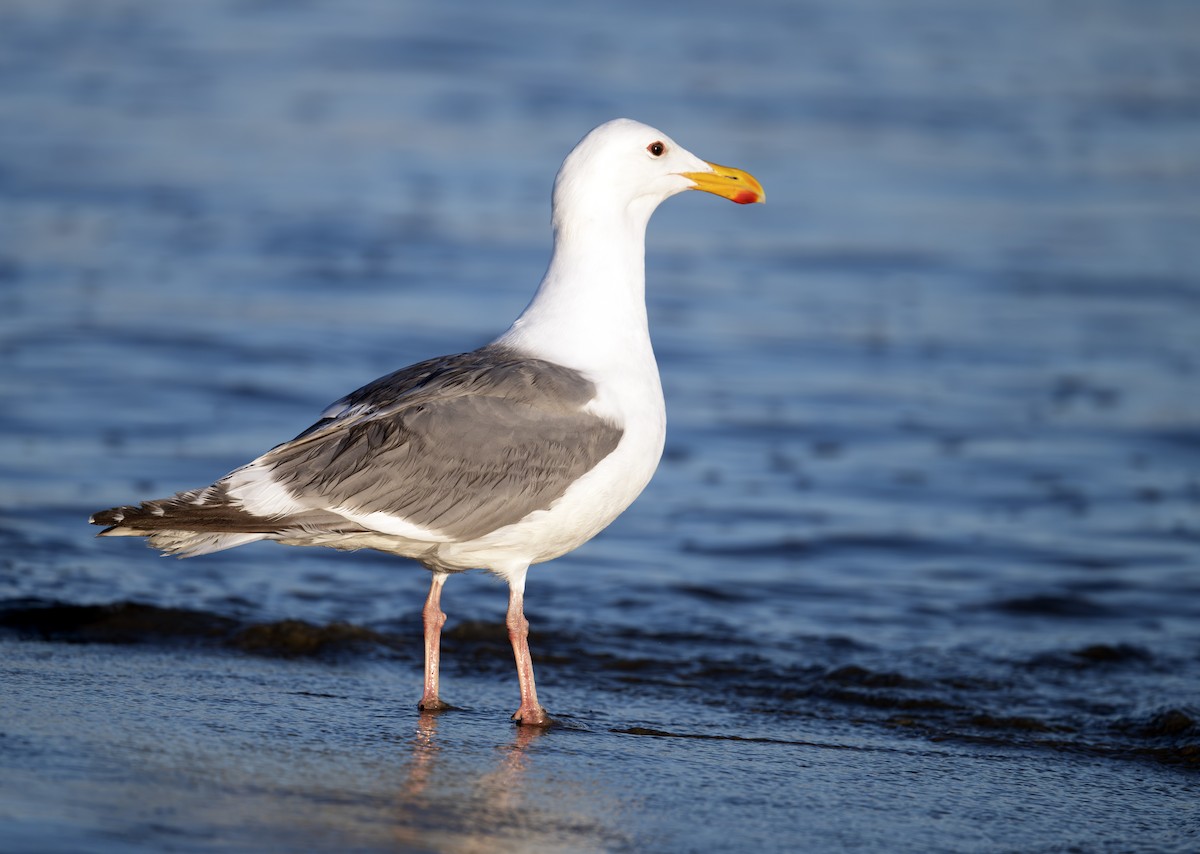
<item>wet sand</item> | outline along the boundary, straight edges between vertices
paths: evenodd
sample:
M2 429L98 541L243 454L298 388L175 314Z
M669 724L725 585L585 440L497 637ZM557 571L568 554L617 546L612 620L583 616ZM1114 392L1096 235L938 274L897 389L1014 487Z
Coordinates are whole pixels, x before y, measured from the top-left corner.
M196 613L128 605L86 609L25 602L0 620L21 639L3 642L4 822L9 850L375 850L452 851L700 850L730 841L767 850L1100 850L1131 845L1134 826L1147 849L1187 851L1196 839L1196 722L1181 710L1090 728L1029 712L1072 681L1120 681L1151 664L1137 651L1092 647L1062 662L1028 662L1050 685L1022 698L1016 678L984 685L977 664L937 662L935 682L848 665L830 669L811 649L792 673L775 671L753 656L682 661L598 656L587 639L537 638L555 652L541 661L543 684L563 710L549 731L511 726L502 624L459 626L447 640L454 711L428 715L413 708L420 672L417 645L397 634L348 626L287 623L245 626ZM681 642L643 637L635 646L649 653ZM851 658L852 643L827 656Z
M818 740L792 740L775 727L742 728L733 712L722 730L701 716L685 714L670 731L622 725L619 694L597 697L595 690L556 690L561 700L601 702L547 731L504 726L505 707L490 701L490 679L455 680L461 710L432 716L412 710L411 692L393 669L376 663L337 665L170 650L4 643L6 694L4 825L7 850L378 850L457 851L697 850L732 841L764 850L923 849L930 850L1100 850L1131 845L1135 826L1149 849L1188 851L1194 841L1195 777L1130 796L1130 784L1159 774L1136 761L1122 768L1105 756L1007 748L1001 743L916 739L826 722Z

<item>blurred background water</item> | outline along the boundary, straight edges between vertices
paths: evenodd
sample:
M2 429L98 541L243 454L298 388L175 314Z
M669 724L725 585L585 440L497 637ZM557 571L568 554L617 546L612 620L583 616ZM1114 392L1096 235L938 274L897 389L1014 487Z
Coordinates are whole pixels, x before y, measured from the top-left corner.
M812 1L575 6L552 3L226 0L189 3L12 1L0 5L0 488L0 835L14 849L703 850L731 841L767 850L1196 850L1200 831L1200 6L1186 0ZM590 127L621 114L658 126L701 157L749 169L768 189L768 205L746 209L687 194L657 212L648 241L648 301L670 415L666 458L644 497L595 542L531 573L527 602L544 701L564 726L538 735L509 728L517 693L502 623L505 588L481 573L451 580L444 694L465 711L419 719L421 568L393 558L256 545L183 563L161 561L132 541L95 541L85 519L96 509L205 484L302 429L333 399L394 367L490 341L526 303L547 263L549 186L562 157Z

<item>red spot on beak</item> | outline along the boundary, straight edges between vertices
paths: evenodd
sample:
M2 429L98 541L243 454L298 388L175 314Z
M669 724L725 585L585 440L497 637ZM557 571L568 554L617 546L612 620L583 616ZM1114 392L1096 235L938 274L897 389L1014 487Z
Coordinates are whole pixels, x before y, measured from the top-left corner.
M750 191L739 191L731 200L738 204L750 204L758 201L758 195Z

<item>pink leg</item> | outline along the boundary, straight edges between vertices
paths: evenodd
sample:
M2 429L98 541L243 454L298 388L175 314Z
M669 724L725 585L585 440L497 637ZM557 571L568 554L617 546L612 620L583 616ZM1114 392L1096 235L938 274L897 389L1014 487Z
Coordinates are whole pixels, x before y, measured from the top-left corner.
M523 597L524 577L517 583L510 583L510 597L506 620L509 636L514 652L520 687L521 701L520 708L513 714L512 719L522 725L547 727L553 722L545 710L538 703L534 679L533 666L528 647L528 622L523 613Z
M451 708L448 704L444 703L439 696L440 640L441 631L447 616L440 610L440 594L449 573L434 572L429 593L423 611L425 656L424 692L418 708L425 711L439 711Z

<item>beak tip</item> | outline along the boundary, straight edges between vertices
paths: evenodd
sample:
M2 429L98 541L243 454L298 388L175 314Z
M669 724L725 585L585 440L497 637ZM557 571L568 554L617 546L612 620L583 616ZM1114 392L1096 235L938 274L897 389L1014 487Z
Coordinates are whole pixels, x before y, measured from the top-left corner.
M765 194L748 190L743 190L734 195L731 200L738 204L746 204L765 203Z

